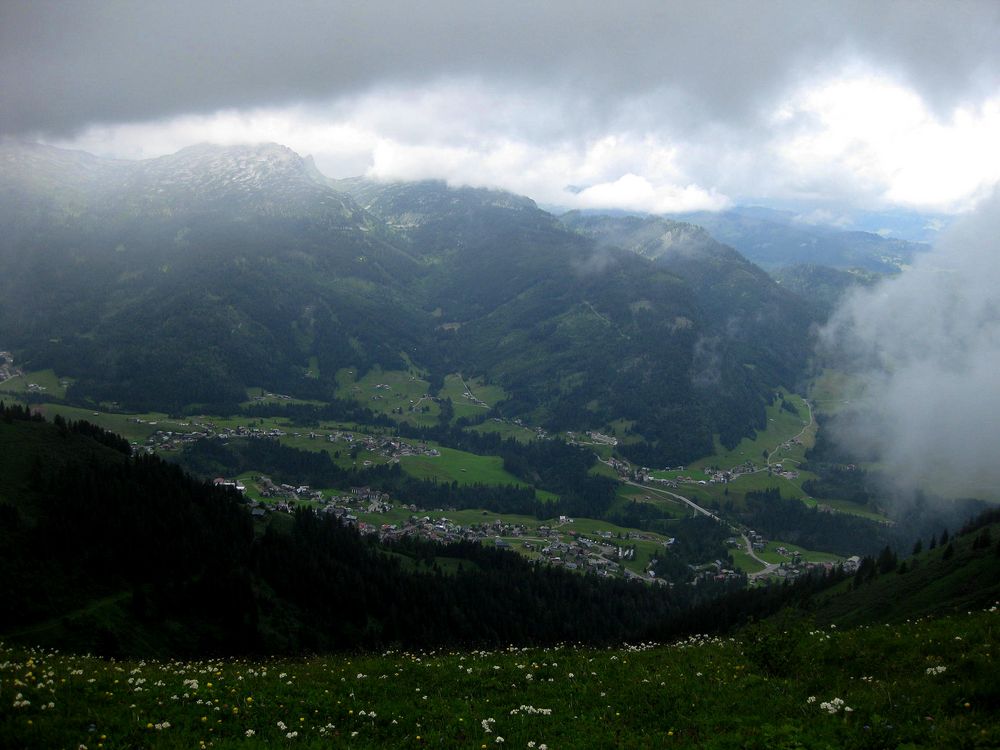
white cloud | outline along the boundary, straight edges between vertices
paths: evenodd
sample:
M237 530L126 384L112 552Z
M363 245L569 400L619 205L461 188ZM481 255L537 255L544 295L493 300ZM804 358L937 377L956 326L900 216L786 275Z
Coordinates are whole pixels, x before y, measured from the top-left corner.
M1000 266L995 262L1000 228L1000 192L943 233L931 252L919 256L912 267L875 287L858 289L843 302L823 334L828 352L837 353L841 367L851 367L865 391L854 419L841 421L839 433L846 447L874 453L893 480L911 487L930 487L958 495L995 494L1000 478L1000 464L996 460L996 446L1000 440L1000 422L995 418L1000 405L1000 389L996 375L1000 366Z
M856 192L863 201L949 212L968 210L991 190L1000 178L1000 93L975 107L960 107L943 119L930 110L924 101L913 91L884 76L857 73L803 89L777 111L774 121L779 133L772 144L788 174L802 185Z
M612 208L638 210L653 213L675 213L702 210L716 211L726 208L731 203L727 197L691 184L682 186L669 184L654 185L644 177L629 173L614 181L598 184L584 190L575 196L575 206L582 208Z
M315 157L321 170L334 178L364 174L386 180L437 178L456 184L505 188L553 205L665 212L723 208L734 202L785 200L822 202L823 215L805 210L800 221L847 224L850 216L829 206L886 208L896 206L952 212L970 209L1000 178L1000 96L938 117L914 91L887 77L851 68L839 76L786 92L763 116L741 128L715 121L693 131L685 116L675 117L673 95L650 93L620 102L618 110L597 117L585 98L537 89L513 89L474 78L448 78L418 89L382 88L317 105L224 111L157 122L91 127L61 145L127 158L143 158L172 152L196 142L235 143L274 141ZM578 194L565 190L566 185L583 186Z

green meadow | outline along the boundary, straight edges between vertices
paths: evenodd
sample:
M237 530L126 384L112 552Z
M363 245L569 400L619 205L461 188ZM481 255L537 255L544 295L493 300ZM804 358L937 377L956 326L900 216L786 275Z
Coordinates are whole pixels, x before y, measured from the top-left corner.
M30 393L35 393L59 399L64 398L67 386L73 380L58 377L52 368L40 371L28 372L23 375L8 379L0 383L0 394L24 395Z
M750 461L759 466L767 466L769 458L772 463L788 462L791 466L802 461L807 449L813 445L815 438L815 423L811 421L809 408L802 396L780 390L783 400L796 408L796 414L781 408L782 400L777 400L766 409L766 429L757 431L753 437L745 438L733 449L727 449L716 440L716 450L714 454L692 463L690 469L703 469L710 467L729 469ZM801 444L785 445L797 438Z
M386 370L376 367L359 377L356 369L341 369L337 374L338 389L336 394L338 398L355 400L378 414L384 414L397 420L428 426L435 424L441 409L430 393L430 383L416 370Z
M463 484L512 484L523 486L528 486L513 475L503 469L503 460L498 456L484 456L447 448L439 447L440 456L405 456L400 459L400 464L406 472L416 477Z
M498 402L505 398L506 394L500 386L488 384L481 378L465 378L456 372L445 377L443 386L438 394L441 399L450 398L454 408L454 414L456 418L463 417L475 418L483 415ZM465 394L471 394L471 398Z
M987 748L1000 746L995 656L1000 644L1000 618L994 606L988 611L853 629L822 628L795 617L750 627L730 638L695 636L670 644L644 644L603 649L566 646L488 650L390 651L301 658L222 658L207 660L127 661L0 646L0 679L5 687L0 705L0 733L6 747L169 748L531 748L535 750L593 748Z

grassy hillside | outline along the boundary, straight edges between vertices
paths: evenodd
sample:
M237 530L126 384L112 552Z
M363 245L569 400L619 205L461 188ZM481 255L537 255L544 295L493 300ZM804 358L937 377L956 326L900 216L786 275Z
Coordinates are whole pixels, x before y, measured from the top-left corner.
M879 575L870 581L845 583L819 598L815 612L817 621L845 626L883 622L900 622L911 618L963 611L984 606L1000 599L1000 524L994 524L971 533L953 538L946 544L903 561L896 570ZM983 539L983 533L992 542L977 546L977 539Z
M993 655L1000 646L997 606L987 610L939 619L844 631L789 622L751 628L732 640L696 636L678 643L603 650L566 647L488 651L409 652L393 651L291 660L117 661L0 647L0 678L9 689L0 705L0 734L9 747L192 748L202 747L497 748L919 748L996 747L1000 742L1000 694Z

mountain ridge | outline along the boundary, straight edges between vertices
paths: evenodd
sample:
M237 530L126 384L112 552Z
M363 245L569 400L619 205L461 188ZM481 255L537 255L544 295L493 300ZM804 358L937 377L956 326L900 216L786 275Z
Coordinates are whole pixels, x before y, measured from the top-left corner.
M238 147L196 146L159 159L105 165L114 178L94 177L104 188L91 202L54 213L47 191L59 196L59 160L93 166L104 163L92 157L29 149L19 168L0 174L0 190L19 196L1 220L0 261L7 272L0 282L0 337L31 367L51 367L76 379L69 394L80 403L119 402L133 408L204 409L206 404L232 410L252 385L320 400L334 398L339 370L423 368L438 383L451 371L481 375L502 385L510 396L498 409L556 429L600 427L621 418L635 423L637 461L682 460L711 452L714 434L730 445L761 425L775 387L792 384L801 375L808 352L808 320L801 303L735 252L692 227L673 238L670 250L650 259L629 246L617 249L574 230L530 200L501 191L423 183L324 180L309 161L278 145ZM24 162L47 158L40 192L25 175ZM309 361L319 373L305 378Z

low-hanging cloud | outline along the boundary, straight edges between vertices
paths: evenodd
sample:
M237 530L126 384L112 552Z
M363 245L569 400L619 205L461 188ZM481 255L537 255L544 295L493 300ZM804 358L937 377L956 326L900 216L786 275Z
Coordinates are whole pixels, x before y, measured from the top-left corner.
M825 354L835 353L864 379L864 395L848 419L841 419L836 433L846 448L878 456L889 478L902 487L946 491L957 496L994 495L1000 482L1000 262L1000 194L995 194L974 213L947 231L932 250L899 276L870 289L859 290L846 298L822 334Z
M747 123L759 115L761 103L798 80L839 66L844 60L862 58L890 72L944 112L995 89L1000 63L1000 48L995 42L1000 23L1000 6L990 0L881 2L854 0L803 3L798 0L673 2L630 0L614 4L583 0L511 0L501 3L470 3L466 0L402 3L391 0L316 3L306 0L128 2L35 0L0 3L0 132L72 133L91 123L133 122L236 108L286 105L348 96L380 85L419 86L451 76L469 76L526 87L584 92L595 105L591 120L617 110L621 102L654 93L697 129L714 120Z
M1000 44L1000 5L992 0L941 3L937 0L694 1L628 0L615 4L587 0L487 3L447 0L424 3L273 0L140 2L35 0L0 3L0 133L121 158L160 156L196 142L231 143L274 141L314 156L321 171L336 178L364 173L379 179L438 178L456 184L502 187L563 208L607 207L659 212L717 209L733 203L813 203L846 211L897 206L949 213L968 210L1000 180Z

